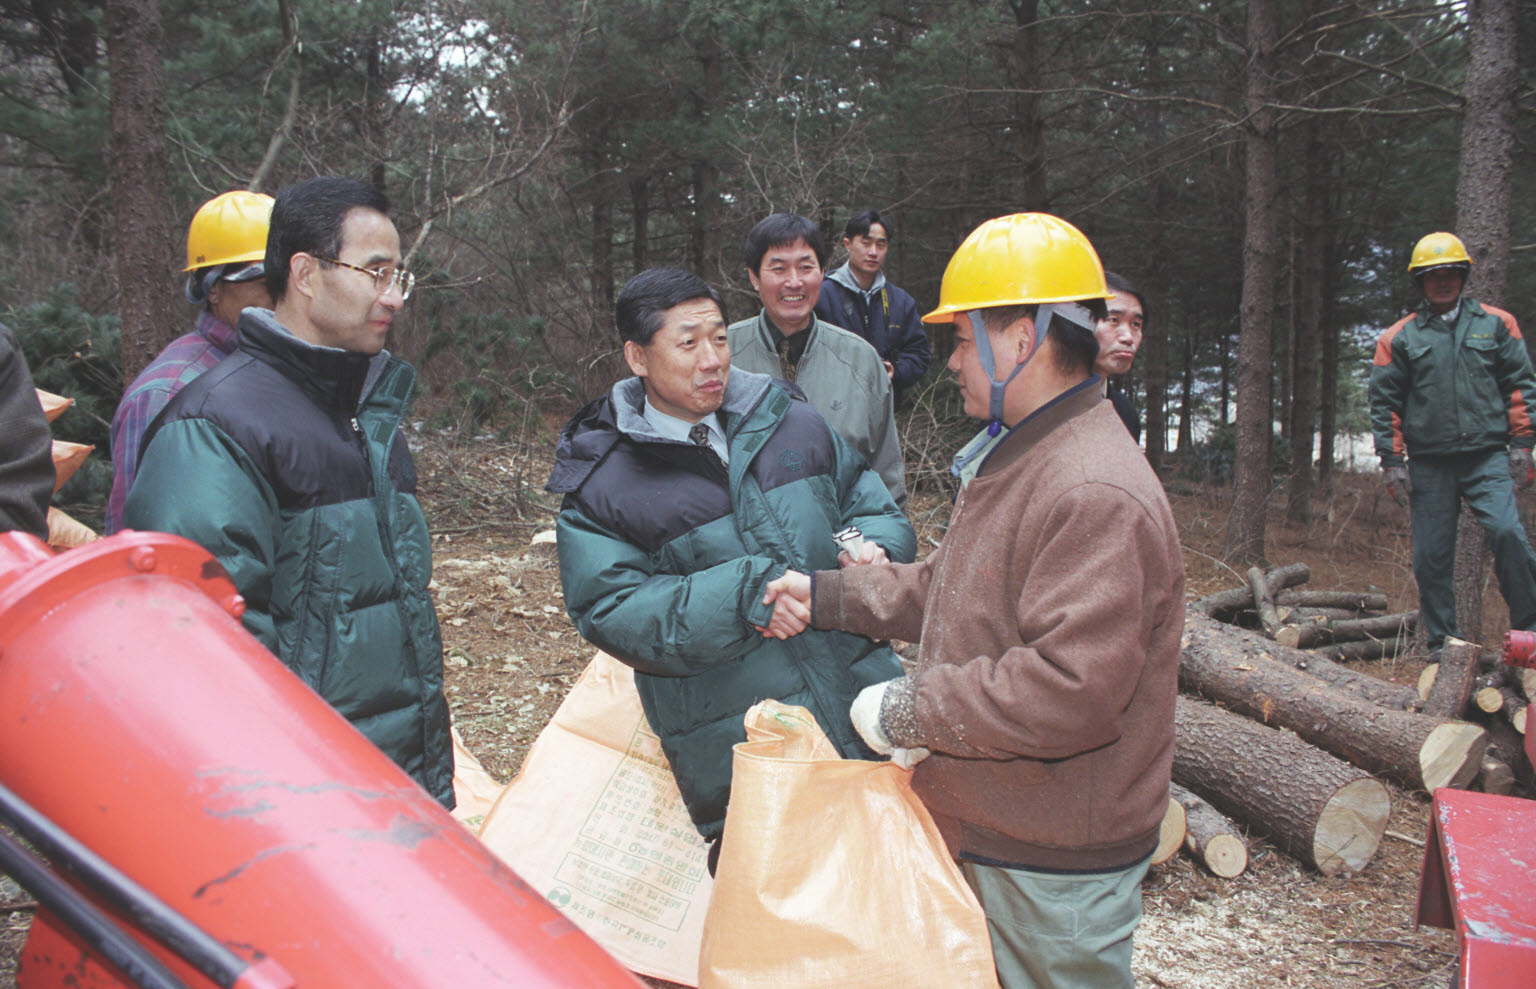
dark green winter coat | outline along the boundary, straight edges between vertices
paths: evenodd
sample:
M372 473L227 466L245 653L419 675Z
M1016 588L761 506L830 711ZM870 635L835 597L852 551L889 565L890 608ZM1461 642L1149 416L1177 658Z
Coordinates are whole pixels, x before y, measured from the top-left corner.
M558 549L566 608L583 637L635 669L637 687L649 722L658 735L695 824L706 838L721 834L730 781L732 745L744 739L743 714L765 697L806 706L844 757L873 758L850 724L848 708L860 688L901 675L900 665L888 645L839 631L809 631L788 639L765 638L755 626L767 626L772 609L762 604L766 585L790 568L806 573L838 566L833 533L854 524L896 561L909 562L915 555L915 534L877 474L837 436L816 411L763 376L735 369L730 374L720 414L730 450L728 471L709 450L658 436L643 417L644 390L639 378L626 379L577 414L563 432L548 489L565 495L558 523Z
M1379 336L1369 383L1370 412L1376 451L1384 467L1403 463L1404 457L1475 453L1517 445L1529 449L1535 444L1529 403L1536 398L1536 379L1518 324L1508 312L1463 296L1454 326L1425 308L1402 319Z
M425 518L417 499L415 466L399 426L416 377L410 365L385 353L373 356L311 345L292 336L264 310L247 309L241 319L239 350L179 392L151 426L125 512L127 527L185 535L218 558L245 599L244 625L283 662L444 805L453 807L451 744L438 623L430 597L431 547Z

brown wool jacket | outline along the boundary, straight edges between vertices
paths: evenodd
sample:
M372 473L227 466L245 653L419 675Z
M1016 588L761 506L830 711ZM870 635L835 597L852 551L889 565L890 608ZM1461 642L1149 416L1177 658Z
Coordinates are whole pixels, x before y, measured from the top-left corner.
M1100 870L1126 867L1153 851L1166 807L1174 744L1174 705L1184 612L1184 570L1175 522L1161 485L1095 382L1067 393L1016 426L992 452L959 500L941 546L925 562L818 572L814 584L813 625L921 642L911 677L896 681L887 693L882 720L894 745L927 747L934 753L916 768L914 784L955 854L1040 869Z

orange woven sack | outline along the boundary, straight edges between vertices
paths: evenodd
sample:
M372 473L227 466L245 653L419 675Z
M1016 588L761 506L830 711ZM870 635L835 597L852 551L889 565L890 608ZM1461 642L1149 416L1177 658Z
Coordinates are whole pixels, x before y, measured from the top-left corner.
M984 915L929 815L910 787L911 773L891 763L841 759L807 709L767 699L750 709L745 718L748 741L734 746L732 786L713 895L704 924L699 989L903 989L996 989L997 983Z

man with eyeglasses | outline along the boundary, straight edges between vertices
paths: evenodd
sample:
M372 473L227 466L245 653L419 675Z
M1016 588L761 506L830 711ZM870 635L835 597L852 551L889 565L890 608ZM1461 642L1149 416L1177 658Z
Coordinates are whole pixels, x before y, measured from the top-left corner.
M430 598L431 550L426 520L415 494L416 468L399 426L415 382L414 368L382 348L392 320L410 293L415 279L402 268L399 235L387 215L389 201L372 186L342 178L317 178L280 190L273 208L264 264L275 307L242 312L237 352L180 391L150 428L124 518L129 527L182 534L208 549L228 571L247 604L241 620L251 633L444 805L453 807L452 754L438 623Z

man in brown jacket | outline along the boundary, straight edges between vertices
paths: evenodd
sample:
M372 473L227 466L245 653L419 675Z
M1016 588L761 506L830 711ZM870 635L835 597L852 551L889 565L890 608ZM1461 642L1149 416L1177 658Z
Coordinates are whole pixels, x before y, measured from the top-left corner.
M1114 411L1092 369L1097 349L1092 329L1109 295L1097 254L1079 231L1053 216L1023 213L986 222L957 250L944 275L940 305L925 321L954 323L956 348L948 366L958 379L967 414L990 423L957 460L957 472L968 476L941 547L923 562L785 575L768 593L812 603L811 626L919 641L919 655L908 676L866 688L852 706L852 722L872 747L916 768L913 784L943 832L987 914L1003 987L1131 987L1132 937L1141 915L1140 888L1166 807L1174 744L1173 716L1184 609L1184 568L1174 520L1160 484Z

